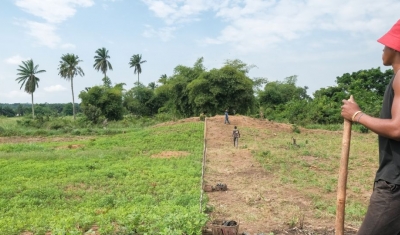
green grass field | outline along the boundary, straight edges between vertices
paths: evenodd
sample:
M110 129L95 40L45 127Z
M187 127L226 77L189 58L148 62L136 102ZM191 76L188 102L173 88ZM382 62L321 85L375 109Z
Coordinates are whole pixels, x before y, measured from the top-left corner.
M100 234L132 234L136 233L147 234L199 234L207 219L206 215L199 213L199 206L203 141L203 122L148 128L111 136L93 136L79 141L67 142L9 143L0 144L0 180L2 184L0 191L0 234L20 234L25 231L42 234L50 230L52 234L82 234L97 224ZM164 151L184 151L188 156L169 158L155 158L151 156Z
M204 122L192 122L170 125L139 127L128 122L110 123L107 129L98 127L97 131L92 131L88 128L76 128L75 134L58 132L51 134L48 129L25 129L16 124L16 118L0 118L0 129L12 132L16 130L26 138L38 131L42 131L50 139L40 142L30 142L0 143L0 180L2 184L0 191L0 234L11 234L19 235L25 231L40 235L50 231L52 235L65 234L83 234L91 229L94 225L98 226L100 234L201 234L201 229L208 219L207 215L199 212L199 207L203 145ZM243 148L248 148L259 162L285 187L294 189L312 200L316 218L334 219L336 207L336 192L342 135L342 131L303 130L299 133L267 128L241 127ZM346 209L346 223L356 226L361 222L366 210L374 176L377 166L377 136L372 133L362 134L354 131L351 144ZM153 156L168 151L186 153L185 157L162 158ZM291 145L291 137L296 138L298 147Z

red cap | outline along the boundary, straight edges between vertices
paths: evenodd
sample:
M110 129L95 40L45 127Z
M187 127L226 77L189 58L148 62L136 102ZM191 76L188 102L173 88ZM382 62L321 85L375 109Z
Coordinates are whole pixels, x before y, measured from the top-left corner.
M379 39L378 38L378 42L382 43L384 45L397 51L400 51L400 20L396 22L396 23L388 32Z

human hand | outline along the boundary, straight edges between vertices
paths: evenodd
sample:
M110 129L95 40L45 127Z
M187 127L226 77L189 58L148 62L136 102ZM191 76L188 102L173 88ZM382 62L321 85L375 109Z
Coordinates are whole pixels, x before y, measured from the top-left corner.
M352 118L355 118L354 115L361 110L359 106L354 100L352 95L351 95L349 100L342 100L343 105L341 107L341 116L347 120L349 121L353 121Z

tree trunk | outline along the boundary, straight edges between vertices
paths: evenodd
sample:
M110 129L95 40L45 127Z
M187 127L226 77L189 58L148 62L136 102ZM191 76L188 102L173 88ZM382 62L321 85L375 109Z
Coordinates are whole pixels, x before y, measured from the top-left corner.
M138 87L139 85L139 71L138 73Z
M72 97L73 113L74 120L76 120L75 109L74 97L73 82L73 78L71 78L71 85Z
M33 97L33 93L31 93L31 97L32 107L32 117L35 118L34 111L34 104Z

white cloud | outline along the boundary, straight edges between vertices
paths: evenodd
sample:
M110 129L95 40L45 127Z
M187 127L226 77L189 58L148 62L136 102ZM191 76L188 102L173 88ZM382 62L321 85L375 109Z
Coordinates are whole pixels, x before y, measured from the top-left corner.
M21 56L17 54L18 55L15 55L9 58L5 59L5 62L8 64L17 65L21 64L22 61L25 61L30 59L31 58L27 58L21 57Z
M73 44L69 43L64 43L66 44L62 44L61 47L63 49L74 49L77 47Z
M222 42L231 44L236 48L242 51L255 51L269 47L275 44L286 42L303 37L310 32L315 32L319 31L324 32L343 32L348 34L347 37L354 36L356 37L365 34L375 34L380 32L382 28L387 28L384 22L393 22L398 16L394 13L389 14L385 9L388 2L391 2L391 8L396 12L400 10L400 3L393 0L384 2L371 0L365 1L357 0L353 1L339 0L334 2L328 1L311 0L303 2L293 0L273 2L274 4L263 4L258 1L253 0L243 1L243 7L233 6L225 7L218 10L217 16L229 23L215 40ZM206 38L206 42L213 42L210 38ZM338 40L334 37L331 41Z
M174 27L167 27L161 28L157 30L152 27L148 25L146 25L146 30L141 34L145 37L151 38L152 37L157 37L161 39L163 41L167 41L174 37L173 34L173 32L177 29Z
M51 92L55 92L67 90L66 88L61 85L52 85L54 86L46 87L44 89L45 91L51 93Z
M58 23L62 22L71 17L76 13L76 7L89 7L95 4L93 0L16 0L15 4L23 10L31 14L44 19L48 22L53 23Z
M214 1L208 0L142 0L155 15L160 18L168 25L190 22L199 18L202 13L211 12L225 24L217 37L207 37L202 41L207 44L229 44L240 51L245 52L258 51L279 44L302 38L309 33L328 32L336 33L346 33L348 37L357 37L383 34L382 29L388 29L387 22L395 22L398 18L398 13L400 9L400 1L394 0L377 1L373 0L338 0L334 1L306 0L302 1L294 0L284 0L280 1L272 0L218 0Z
M32 37L36 38L39 44L47 46L51 48L55 48L61 41L61 38L55 33L56 29L57 29L55 25L46 23L41 23L30 21L26 21L26 25L29 29L29 33Z
M15 91L11 91L6 93L0 93L0 97L6 98L8 99L12 99L19 100L19 98L27 98L31 96L31 95L21 90L13 90Z
M29 30L29 35L30 35L37 39L39 44L54 48L60 45L61 39L56 33L56 25L62 22L75 15L77 7L89 7L95 4L93 0L16 0L14 4L26 12L41 18L47 22L45 23L41 23L32 21L28 21L24 22L24 26L26 23ZM66 44L61 46L62 48L66 45L72 45L70 44Z
M187 22L189 21L198 20L197 16L202 12L210 9L214 9L218 7L222 3L227 1L225 0L141 0L146 4L150 10L154 12L156 16L162 19L169 25L176 23Z

